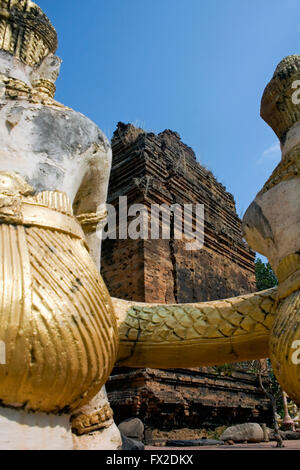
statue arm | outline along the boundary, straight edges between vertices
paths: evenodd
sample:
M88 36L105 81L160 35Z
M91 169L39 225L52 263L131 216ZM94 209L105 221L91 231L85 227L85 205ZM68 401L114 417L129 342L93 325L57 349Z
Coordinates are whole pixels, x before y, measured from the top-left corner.
M163 305L144 304L113 299L113 303L118 316L119 336L119 342L118 365L130 367L174 368L195 367L237 362L268 357L269 353L269 337L274 318L277 288L265 291L230 299L195 304Z
M97 227L100 222L106 219L106 204L110 171L111 167L112 151L109 143L100 130L98 130L99 134L98 138L85 156L83 177L74 201L73 206L74 214L78 219L81 224L85 234L91 257L100 272L101 246L101 240L97 233Z

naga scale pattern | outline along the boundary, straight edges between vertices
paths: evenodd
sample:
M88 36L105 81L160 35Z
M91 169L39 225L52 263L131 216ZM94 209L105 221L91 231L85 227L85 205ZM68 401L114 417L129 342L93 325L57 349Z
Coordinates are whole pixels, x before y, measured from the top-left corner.
M118 361L119 365L134 367L189 367L205 365L213 365L221 363L262 358L268 356L268 345L270 330L274 321L277 292L276 288L269 290L226 300L195 304L169 305L152 305L128 303L127 316L119 328L120 342ZM121 304L118 299L116 307Z

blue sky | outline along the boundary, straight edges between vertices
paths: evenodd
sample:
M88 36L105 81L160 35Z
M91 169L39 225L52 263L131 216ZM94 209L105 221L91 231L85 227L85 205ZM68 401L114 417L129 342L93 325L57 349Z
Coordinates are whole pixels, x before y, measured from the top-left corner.
M110 138L118 121L130 122L156 133L168 128L179 132L183 141L194 149L200 162L212 171L236 198L238 215L243 214L280 159L279 145L275 135L259 116L261 96L277 65L283 57L300 52L299 0L88 0L37 0L56 28L59 36L59 48L57 54L64 60L57 86L56 99L91 118Z

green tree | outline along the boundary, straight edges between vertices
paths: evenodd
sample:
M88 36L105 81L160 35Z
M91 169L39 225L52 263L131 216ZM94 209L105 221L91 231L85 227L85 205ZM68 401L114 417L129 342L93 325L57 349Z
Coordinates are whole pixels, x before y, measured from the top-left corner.
M277 285L278 283L277 279L269 263L264 263L261 259L256 259L255 263L256 282L258 291L260 291L268 289L273 287Z
M282 391L276 379L269 359L265 360L254 360L249 363L251 372L257 375L259 382L260 387L263 392L270 402L272 409L273 416L274 436L277 443L277 448L281 448L284 447L282 437L280 433L279 426L277 419L277 413L279 410L282 411Z

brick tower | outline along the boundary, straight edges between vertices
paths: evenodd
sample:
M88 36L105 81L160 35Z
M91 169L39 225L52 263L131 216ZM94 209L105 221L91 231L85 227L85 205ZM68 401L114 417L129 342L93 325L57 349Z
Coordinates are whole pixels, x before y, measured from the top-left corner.
M128 207L133 204L141 204L150 209L152 204L171 206L175 204L203 204L205 212L204 245L201 250L192 251L186 249L185 240L175 240L176 220L170 217L170 239L128 239L104 240L102 251L102 274L112 296L136 301L158 303L187 303L222 299L256 291L254 262L255 254L243 240L240 220L237 214L234 199L209 171L199 164L192 149L183 143L177 133L167 130L158 135L146 132L129 124L119 123L112 140L113 160L108 202L115 206L119 222L119 197L126 196ZM139 416L147 426L165 428L190 426L195 427L201 420L203 425L211 426L252 420L270 422L269 404L257 386L255 377L244 370L234 368L230 375L218 374L211 369L177 370L159 371L150 369L136 370L116 368L107 386L110 401L114 409L117 422L130 416ZM120 224L128 224L129 218Z

